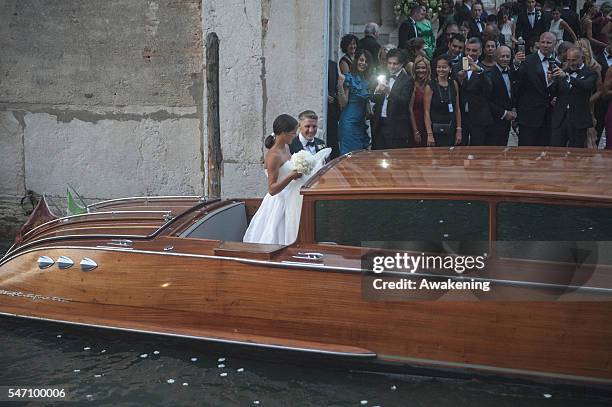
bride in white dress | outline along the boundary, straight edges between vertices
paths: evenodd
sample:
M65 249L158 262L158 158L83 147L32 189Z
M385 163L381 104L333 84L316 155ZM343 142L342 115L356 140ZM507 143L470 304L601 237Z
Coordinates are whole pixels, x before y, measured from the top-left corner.
M296 136L298 124L294 117L284 114L277 117L273 124L274 134L267 137L264 144L269 150L266 155L265 160L266 174L268 178L268 193L264 198L261 205L251 221L243 239L246 243L260 243L288 245L296 240L298 232L302 203L302 196L299 192L300 188L309 177L299 173L293 169L289 145ZM327 148L318 152L314 157L317 163L311 175L315 173L323 164L331 152L331 148Z

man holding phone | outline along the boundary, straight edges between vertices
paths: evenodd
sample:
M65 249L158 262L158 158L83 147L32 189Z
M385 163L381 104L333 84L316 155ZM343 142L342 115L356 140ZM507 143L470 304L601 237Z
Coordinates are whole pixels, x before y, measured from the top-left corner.
M373 119L374 138L372 142L372 150L410 147L414 147L415 143L411 123L409 106L414 86L414 81L406 72L403 67L407 58L403 50L397 48L389 51L387 55L387 65L389 76L379 78L379 82L374 92L373 100L375 101Z
M552 130L551 145L562 147L585 147L587 129L593 126L590 110L590 98L596 87L597 75L583 64L583 51L576 47L567 50L567 69L563 70L555 65L551 74L554 80L551 90L552 95L558 97L552 113Z
M545 32L540 36L538 52L527 56L519 51L516 55L516 59L520 64L517 73L517 109L519 125L519 146L544 146L549 144L550 138L550 120L552 108L550 101L550 93L549 88L553 82L553 74L555 66L553 52L556 42L556 36L549 32Z
M482 46L479 38L473 37L468 40L466 47L466 56L462 58L461 70L457 72L456 77L460 85L459 89L462 113L462 123L463 127L462 138L466 145L484 145L488 127L492 124L492 118L488 101L488 97L491 92L491 82L489 77L485 73L484 67L478 62L482 51Z

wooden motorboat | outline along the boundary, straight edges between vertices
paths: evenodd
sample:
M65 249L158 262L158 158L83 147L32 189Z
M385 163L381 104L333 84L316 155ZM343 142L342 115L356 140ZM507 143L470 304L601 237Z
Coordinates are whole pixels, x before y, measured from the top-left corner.
M612 156L609 152L546 148L459 147L360 152L340 157L325 166L302 187L303 203L299 235L295 243L287 246L241 243L241 238L260 201L245 199L206 199L198 197L151 197L118 199L90 205L87 214L54 219L42 200L13 246L0 261L0 314L75 324L323 354L346 358L589 383L612 384L612 269L606 255L612 236ZM388 271L374 275L363 263L369 253L391 253L398 241L427 242L427 254L451 242L478 242L486 247L487 270L442 273ZM374 278L422 280L441 276L450 281L490 282L491 290L390 291L382 293L372 289ZM549 257L550 241L571 259Z

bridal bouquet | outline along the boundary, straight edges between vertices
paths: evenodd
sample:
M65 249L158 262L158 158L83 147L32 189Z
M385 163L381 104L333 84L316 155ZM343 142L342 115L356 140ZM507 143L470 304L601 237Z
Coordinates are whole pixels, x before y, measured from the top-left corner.
M304 150L301 150L291 156L291 160L294 170L302 174L306 175L310 175L316 165L316 161L312 154Z

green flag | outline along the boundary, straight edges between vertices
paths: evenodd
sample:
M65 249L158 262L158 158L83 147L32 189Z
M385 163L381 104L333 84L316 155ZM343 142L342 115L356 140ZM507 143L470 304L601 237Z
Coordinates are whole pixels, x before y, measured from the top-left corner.
M69 215L75 215L87 213L87 209L79 205L75 202L69 189L67 189L67 210Z

